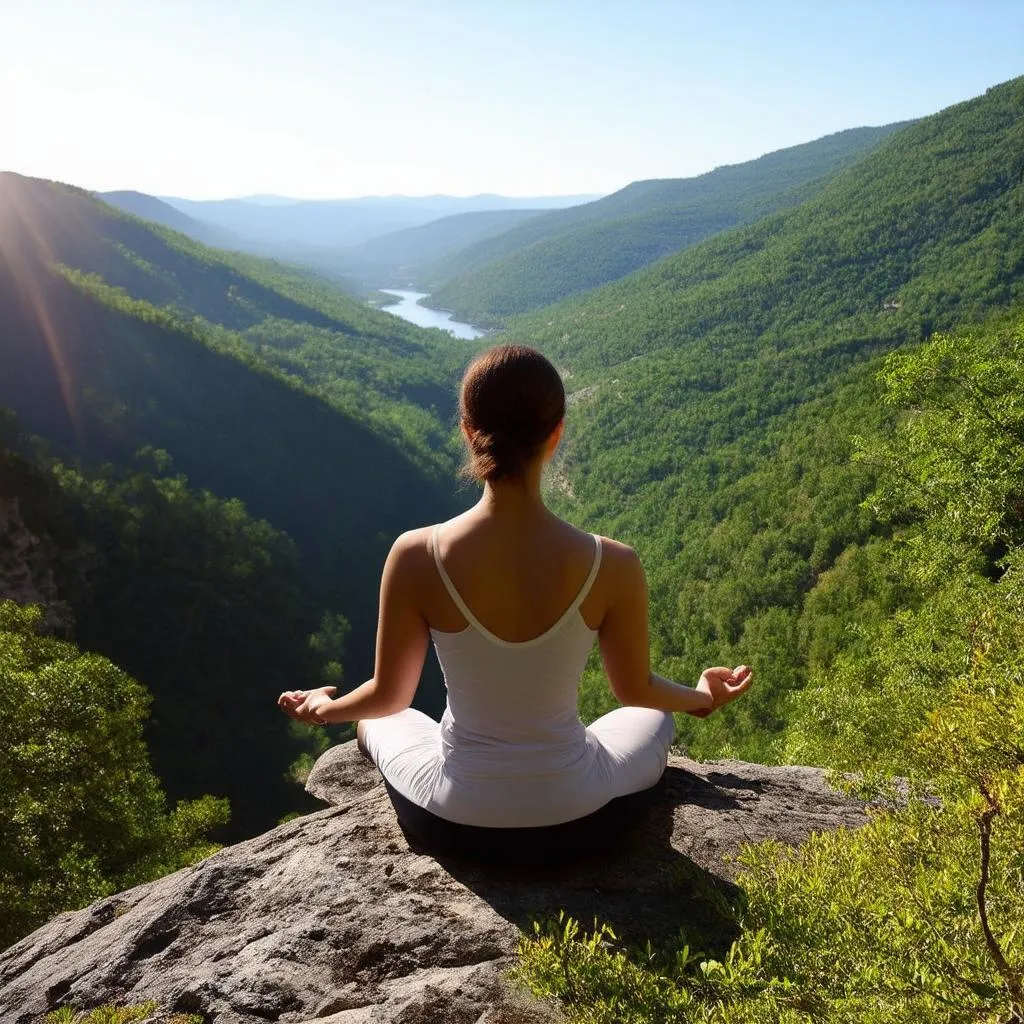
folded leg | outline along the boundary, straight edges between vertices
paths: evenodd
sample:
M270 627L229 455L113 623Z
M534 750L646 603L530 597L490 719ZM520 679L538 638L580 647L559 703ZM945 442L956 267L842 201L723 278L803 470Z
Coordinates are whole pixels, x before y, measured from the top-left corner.
M650 788L658 782L665 770L669 748L675 735L675 723L671 713L640 707L621 707L599 718L588 727L588 735L598 748L595 762L607 795L613 799Z
M420 711L410 708L394 715L360 721L359 731L364 750L377 767L386 781L404 797L421 807L429 807L433 799L441 771L441 750L439 724Z

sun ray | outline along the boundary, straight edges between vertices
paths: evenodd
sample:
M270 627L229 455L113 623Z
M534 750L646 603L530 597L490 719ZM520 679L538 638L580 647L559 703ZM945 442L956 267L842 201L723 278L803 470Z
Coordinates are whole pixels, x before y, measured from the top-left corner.
M6 276L11 283L15 301L25 322L33 326L45 345L65 410L77 440L82 441L82 421L79 398L80 390L75 379L73 360L69 356L60 312L47 290L54 278L59 259L50 242L49 222L61 213L51 202L57 196L46 196L41 190L57 190L59 186L27 181L14 175L2 175L0 179L0 277ZM71 227L74 234L80 233L86 226L77 223ZM10 330L13 326L8 322L2 329ZM62 231L69 225L62 223Z

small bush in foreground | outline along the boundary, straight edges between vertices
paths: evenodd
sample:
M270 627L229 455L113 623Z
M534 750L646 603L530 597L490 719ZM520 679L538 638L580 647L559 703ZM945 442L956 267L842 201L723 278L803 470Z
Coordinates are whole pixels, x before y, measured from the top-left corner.
M159 1004L154 1001L130 1006L107 1005L90 1010L76 1011L70 1007L62 1007L46 1015L45 1024L134 1024L141 1021L151 1019L159 1012ZM172 1013L158 1018L165 1024L203 1024L203 1016L195 1014Z

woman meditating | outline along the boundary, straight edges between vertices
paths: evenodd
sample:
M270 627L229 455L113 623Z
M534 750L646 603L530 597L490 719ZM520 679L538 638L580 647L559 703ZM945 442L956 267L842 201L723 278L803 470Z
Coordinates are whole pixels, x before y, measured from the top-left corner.
M282 693L278 703L292 717L307 723L357 722L359 744L380 770L405 830L429 845L467 849L493 837L566 838L605 818L601 811L655 785L663 774L674 733L673 711L705 716L742 694L752 682L748 667L707 669L693 689L652 674L649 662L646 582L637 554L624 544L581 531L549 512L541 496L541 476L562 435L566 399L560 375L542 354L522 346L500 346L483 353L467 369L461 387L461 427L469 452L469 472L484 485L479 503L446 523L405 532L394 544L383 569L374 677L340 698L332 687ZM624 705L585 727L577 716L577 686L596 638L613 695ZM432 640L447 686L447 705L439 724L410 706Z

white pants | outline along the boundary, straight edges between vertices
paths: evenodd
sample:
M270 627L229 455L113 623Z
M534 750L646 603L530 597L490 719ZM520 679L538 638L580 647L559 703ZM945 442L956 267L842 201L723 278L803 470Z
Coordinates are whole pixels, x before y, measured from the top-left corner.
M586 749L577 768L563 772L509 777L493 776L462 781L446 772L438 723L413 708L388 717L362 721L361 728L365 748L387 782L412 803L448 821L471 825L505 828L546 826L574 820L595 812L611 800L652 787L664 772L675 728L672 714L647 708L621 707L599 718L586 728Z

